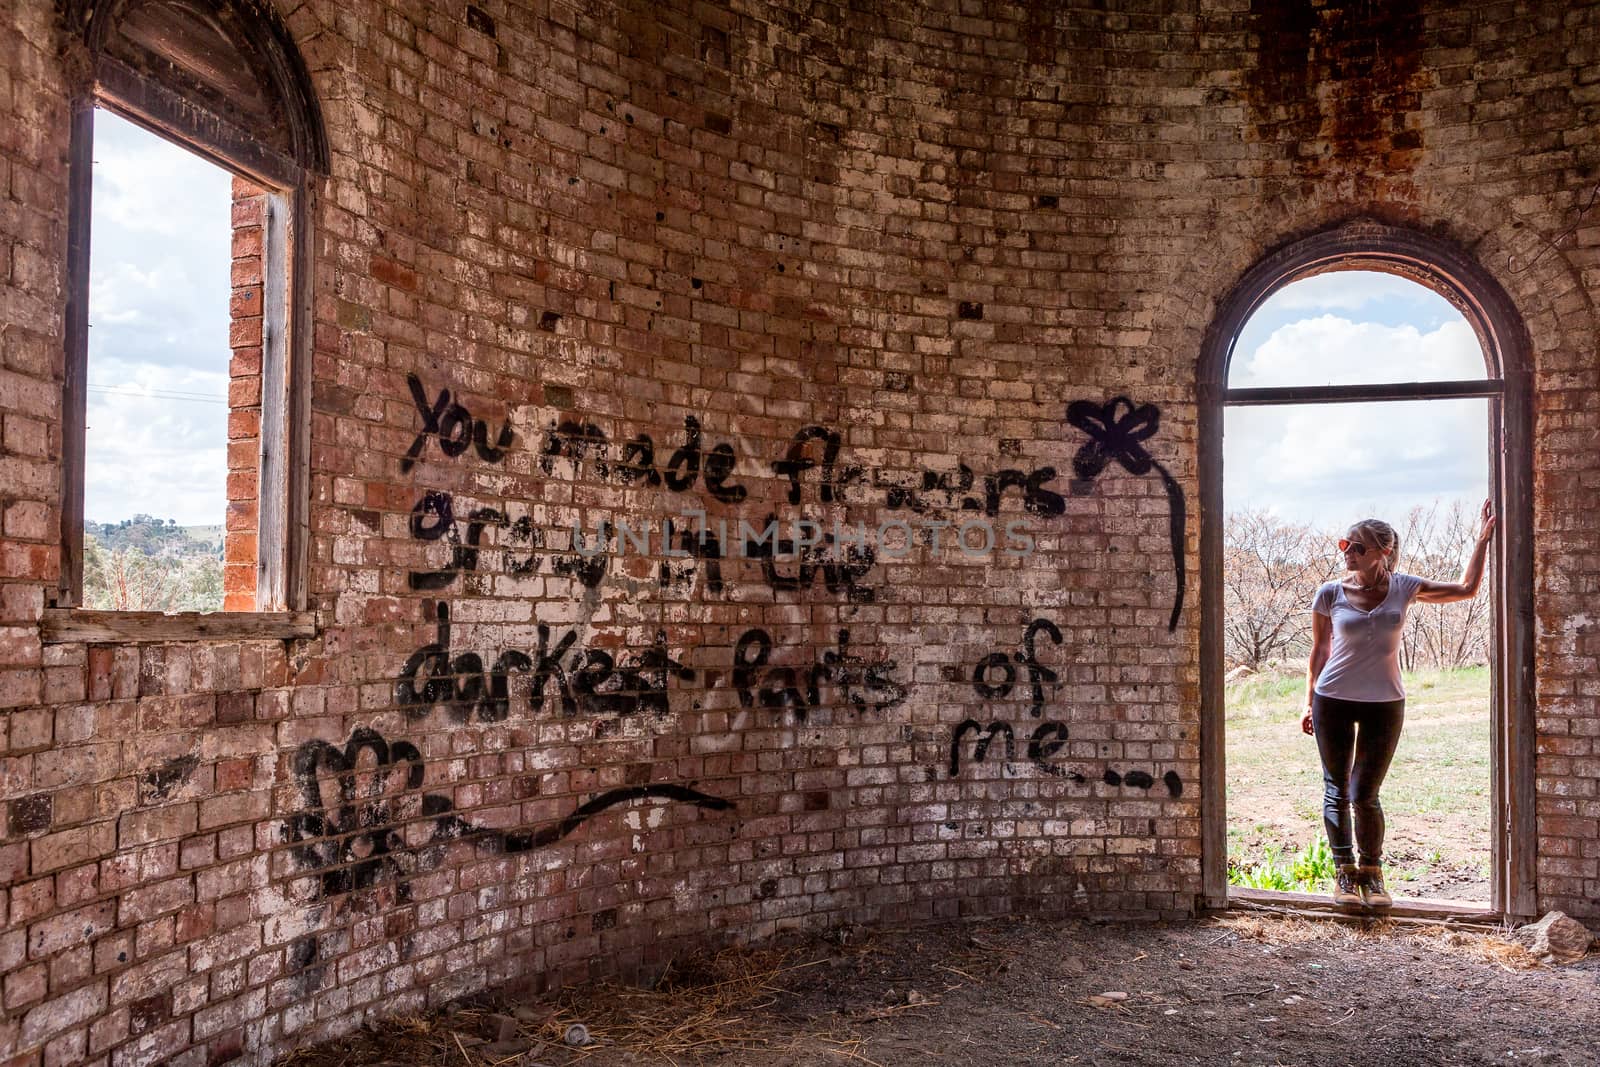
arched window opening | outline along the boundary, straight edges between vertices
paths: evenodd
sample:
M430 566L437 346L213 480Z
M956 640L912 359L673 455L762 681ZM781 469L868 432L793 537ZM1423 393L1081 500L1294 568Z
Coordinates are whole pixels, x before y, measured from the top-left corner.
M1321 766L1310 738L1299 735L1297 706L1304 703L1309 597L1319 583L1344 572L1343 560L1321 543L1370 513L1390 521L1403 535L1401 569L1448 582L1476 531L1477 505L1491 498L1501 521L1480 598L1460 605L1413 607L1402 648L1402 667L1433 669L1408 688L1407 734L1383 793L1400 895L1427 899L1416 910L1521 916L1533 911L1530 483L1525 335L1503 290L1447 242L1363 221L1286 246L1249 271L1225 302L1207 338L1201 366L1203 879L1209 907L1259 894L1259 888L1291 891L1300 905L1317 906L1326 898L1294 875L1315 869L1321 840ZM1298 824L1297 841L1284 840L1285 824Z
M282 620L303 605L309 343L309 228L313 177L327 171L327 147L310 80L284 26L269 7L237 0L111 0L69 4L65 14L83 60L74 93L71 135L66 374L63 411L62 570L56 609L217 610L253 613L252 627ZM46 620L49 634L71 640L83 610ZM203 555L214 549L213 568L171 567L175 555ZM138 639L137 623L112 616L92 623ZM109 514L86 515L86 496ZM185 417L209 404L211 418ZM85 520L100 520L86 539Z
M1350 524L1370 516L1385 519L1400 533L1400 571L1454 582L1473 543L1479 506L1490 494L1488 397L1230 405L1224 412L1224 646L1230 894L1242 888L1327 893L1333 872L1321 819L1322 770L1313 742L1294 727L1311 641L1310 595L1320 583L1344 575L1336 543ZM1388 827L1385 851L1388 884L1397 897L1447 901L1475 910L1490 900L1490 623L1488 597L1447 605L1411 605L1399 652L1408 695L1403 733L1381 793ZM1481 381L1490 389L1481 343L1461 313L1433 291L1394 274L1339 270L1295 281L1275 290L1244 325L1228 372L1229 390Z

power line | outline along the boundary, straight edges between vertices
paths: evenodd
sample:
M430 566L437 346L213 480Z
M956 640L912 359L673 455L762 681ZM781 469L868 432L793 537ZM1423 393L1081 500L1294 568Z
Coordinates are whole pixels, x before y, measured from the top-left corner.
M228 404L226 400L217 398L214 394L205 394L166 390L127 389L114 387L92 386L87 387L88 391L105 394L144 398L154 398L224 405Z

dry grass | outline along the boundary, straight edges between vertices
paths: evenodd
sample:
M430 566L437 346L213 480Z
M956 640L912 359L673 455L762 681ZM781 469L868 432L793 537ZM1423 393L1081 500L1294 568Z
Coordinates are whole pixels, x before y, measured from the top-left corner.
M1350 944L1391 935L1396 925L1393 920L1364 918L1359 922L1337 921L1343 917L1333 916L1312 919L1293 916L1241 911L1232 911L1215 918L1211 924L1245 940L1274 945L1317 943Z
M1246 940L1275 945L1317 943L1350 945L1377 939L1402 939L1414 945L1475 961L1491 963L1512 972L1529 970L1547 965L1522 944L1509 938L1510 929L1488 930L1453 928L1448 925L1383 919L1348 922L1233 912L1216 918L1211 924Z
M791 1047L800 1036L773 1034L770 1017L759 1017L788 992L788 981L800 971L827 962L826 958L796 961L794 950L743 951L731 949L697 962L694 971L683 973L668 972L653 990L608 983L584 991L581 1002L565 1001L549 1024L558 1042L569 1024L582 1021L595 1041L588 1049L619 1049L667 1061L716 1053L777 1051Z

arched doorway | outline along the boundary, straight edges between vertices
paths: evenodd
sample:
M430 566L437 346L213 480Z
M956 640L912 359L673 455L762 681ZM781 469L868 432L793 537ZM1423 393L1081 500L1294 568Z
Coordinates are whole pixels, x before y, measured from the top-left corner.
M1222 574L1223 562L1223 415L1226 407L1483 398L1489 409L1489 483L1502 528L1492 547L1488 594L1494 618L1491 634L1491 912L1509 916L1531 916L1534 910L1533 716L1531 502L1531 415L1526 334L1508 297L1491 277L1453 245L1428 235L1362 220L1294 242L1274 252L1248 271L1224 301L1206 336L1199 369L1202 617L1201 646L1202 875L1205 906L1227 907ZM1250 317L1272 293L1293 282L1335 270L1366 270L1398 275L1428 287L1459 310L1478 337L1486 360L1484 376L1465 380L1230 388L1228 372L1240 334Z

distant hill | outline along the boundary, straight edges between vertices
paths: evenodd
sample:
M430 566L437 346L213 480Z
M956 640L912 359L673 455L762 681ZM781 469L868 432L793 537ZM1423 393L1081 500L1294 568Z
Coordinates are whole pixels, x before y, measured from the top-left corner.
M176 524L174 520L156 518L142 513L118 522L85 522L85 534L94 538L107 551L134 549L153 557L184 557L202 555L216 555L220 559L223 548L223 527L219 525L184 527Z
M85 522L83 602L86 607L112 610L219 611L222 605L222 566L224 530L220 525L183 527L171 520L140 514L115 522Z

